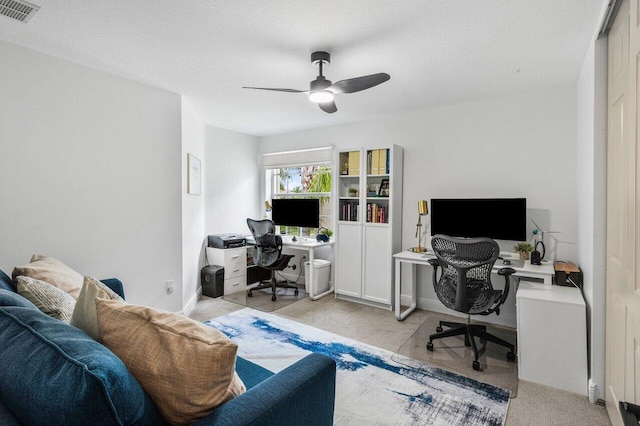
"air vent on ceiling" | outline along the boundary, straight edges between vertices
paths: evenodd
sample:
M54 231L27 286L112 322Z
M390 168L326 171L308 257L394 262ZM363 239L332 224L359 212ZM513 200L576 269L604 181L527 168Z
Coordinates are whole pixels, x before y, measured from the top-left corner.
M34 14L40 9L40 7L22 0L18 1L12 0L0 0L0 14L8 17L25 23L29 21Z

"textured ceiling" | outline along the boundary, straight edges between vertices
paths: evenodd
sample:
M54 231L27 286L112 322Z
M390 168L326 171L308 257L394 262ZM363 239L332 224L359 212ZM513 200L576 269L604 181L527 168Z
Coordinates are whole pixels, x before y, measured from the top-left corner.
M436 106L533 91L539 88L575 84L587 49L596 32L600 16L608 0L302 0L210 0L206 1L144 0L30 0L42 7L27 25L0 15L0 39L60 58L122 76L184 95L208 124L254 135L267 135L369 119ZM332 54L332 64L324 70L327 78L333 81L381 72L390 73L391 81L362 92L335 96L339 112L327 115L302 94L246 90L241 86L282 87L306 90L318 71L309 61L310 52L322 49Z

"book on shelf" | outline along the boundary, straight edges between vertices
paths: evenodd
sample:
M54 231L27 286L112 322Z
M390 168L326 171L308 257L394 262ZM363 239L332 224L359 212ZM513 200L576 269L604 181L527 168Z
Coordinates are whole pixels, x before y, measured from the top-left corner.
M360 173L360 152L358 151L351 151L353 152L349 152L349 175L359 175Z
M358 202L356 201L341 200L340 203L339 220L344 221L358 221Z
M369 174L378 174L379 167L379 150L372 150L371 152L370 150L371 156L371 173Z
M388 205L380 205L376 203L367 203L367 223L388 223Z

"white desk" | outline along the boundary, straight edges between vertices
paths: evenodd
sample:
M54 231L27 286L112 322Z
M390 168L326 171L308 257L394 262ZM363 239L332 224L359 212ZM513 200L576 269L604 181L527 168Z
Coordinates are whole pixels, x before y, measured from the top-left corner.
M416 279L416 267L419 265L429 265L428 260L436 257L431 253L416 253L409 251L404 251L393 255L395 262L395 313L397 320L402 321L415 310L417 302ZM551 285L554 272L553 264L550 262L546 262L541 265L531 265L530 261L526 261L522 267L517 267L513 265L503 265L501 260L498 260L494 266L494 271L504 267L508 267L512 268L516 271L515 276L521 277L541 279L545 285ZM406 263L411 265L411 306L403 312L401 312L400 295L401 297L401 264Z
M293 241L293 236L281 235L283 246L298 250L308 251L309 255L309 276L305 278L307 284L308 296L313 300L317 300L329 294L334 291L334 287L333 280L331 280L330 288L326 291L320 294L315 294L314 283L315 268L314 264L315 254L315 249L322 247L331 247L334 245L334 241L324 242L318 242L315 238L307 237L297 237L297 241ZM256 244L252 236L247 238L247 243Z

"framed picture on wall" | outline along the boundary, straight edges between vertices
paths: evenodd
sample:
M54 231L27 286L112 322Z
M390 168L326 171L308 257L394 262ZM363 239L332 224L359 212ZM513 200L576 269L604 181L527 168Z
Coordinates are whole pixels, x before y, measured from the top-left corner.
M191 154L188 154L188 194L201 195L201 161L197 158Z

